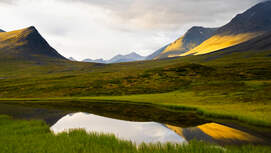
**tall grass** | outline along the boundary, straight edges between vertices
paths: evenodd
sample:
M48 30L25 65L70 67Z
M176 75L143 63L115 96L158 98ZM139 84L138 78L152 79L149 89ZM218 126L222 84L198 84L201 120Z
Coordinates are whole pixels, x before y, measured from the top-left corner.
M0 152L3 153L59 153L63 152L68 153L271 153L271 148L267 146L258 146L248 145L239 147L235 146L230 146L220 147L205 143L201 142L192 141L187 144L183 145L165 144L143 144L137 147L136 145L131 142L119 140L115 136L111 135L107 135L94 133L87 134L86 132L81 130L73 131L69 133L64 133L57 135L51 133L48 126L42 121L34 121L14 120L9 117L5 116L0 116Z

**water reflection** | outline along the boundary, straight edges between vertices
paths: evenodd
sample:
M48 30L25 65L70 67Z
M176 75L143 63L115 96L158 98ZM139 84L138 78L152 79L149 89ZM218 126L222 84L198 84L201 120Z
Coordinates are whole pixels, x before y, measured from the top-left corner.
M194 114L190 112L173 112L155 107L141 105L137 106L137 105L101 103L86 103L87 105L80 104L80 108L77 103L63 103L57 102L51 107L36 102L34 103L19 105L4 104L0 103L0 114L5 114L20 119L42 119L49 125L53 127L51 129L57 133L68 130L82 128L88 131L95 132L110 133L126 140L132 140L137 143L143 142L150 143L163 142L183 143L194 139L224 145L226 144L235 145L251 143L256 144L266 144L270 145L270 140L263 135L258 133L252 132L247 133L242 130L235 129L227 126L215 123L199 118ZM91 114L81 113L69 114L76 112L85 112L85 111Z
M36 120L43 120L50 126L57 122L57 121L68 113L70 113L70 111L64 111L57 109L52 109L33 107L27 107L19 105L1 104L0 102L0 115L3 114L11 116L17 119L22 119L31 120L35 119Z
M240 130L225 126L220 124L214 123L208 123L195 127L187 128L183 128L170 125L166 125L166 126L174 131L184 138L188 141L193 140L193 139L208 142L215 143L223 145L227 144L231 145L232 144L260 144L264 143L264 140L259 137L257 137L253 135Z
M220 144L234 144L257 143L261 143L264 141L262 139L242 131L235 129L222 125L215 123L209 123L205 124L195 127L187 128L183 128L166 124L163 124L155 122L137 122L127 121L109 118L87 113L82 113L80 112L66 115L54 124L51 128L52 131L57 134L63 132L67 132L74 129L83 129L89 132L93 132L109 134L114 134L119 138L125 140L129 140L137 144L146 143L164 143L168 142L181 144L185 142L189 141L193 139Z
M81 113L77 113L69 114L60 119L57 123L52 126L51 129L54 133L66 132L73 129L83 129L89 132L93 132L109 134L114 134L119 138L125 140L129 140L137 144L146 143L157 143L159 142L164 143L168 142L175 143L183 143L187 141L182 137L173 131L162 124L154 122L135 122L119 120L95 115L86 113Z

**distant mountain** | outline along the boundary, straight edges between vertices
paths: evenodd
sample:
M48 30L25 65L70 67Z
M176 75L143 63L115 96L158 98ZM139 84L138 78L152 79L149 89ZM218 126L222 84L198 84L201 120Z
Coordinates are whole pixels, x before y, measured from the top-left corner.
M211 37L217 29L218 28L208 28L200 27L194 26L196 27L193 27L186 32L185 35L179 38L174 42L170 44L164 49L159 51L160 53L156 56L152 58L154 59L158 59L172 57L177 56L190 50L194 48L203 42Z
M78 61L72 57L67 58L71 61Z
M107 63L107 61L106 61L101 58L102 59L96 59L94 60L90 59L86 59L81 62L86 62L99 63Z
M0 32L6 32L4 30L0 29Z
M30 60L38 61L56 59L60 59L65 60L65 58L61 55L47 43L47 42L39 33L36 29L36 28L32 26L27 28L19 30L8 32L1 32L0 35L0 59L10 59L23 60L27 60L32 61Z
M137 61L144 60L145 58L145 57L138 54L134 52L131 53L126 55L119 55L115 56L111 59L106 62L111 63L115 63L126 62Z
M97 60L87 59L83 60L83 62L88 62L103 63L115 63L128 62L137 61L144 60L145 58L145 57L138 54L134 52L131 53L126 55L117 55L110 59L111 60L96 59Z
M232 19L229 23L222 27L218 29L217 30L213 36L195 48L183 54L180 55L182 56L191 55L195 55L204 54L219 50L225 48L237 45L243 42L245 42L256 37L261 35L271 30L271 1L266 1L258 4L249 9L243 13L238 15Z

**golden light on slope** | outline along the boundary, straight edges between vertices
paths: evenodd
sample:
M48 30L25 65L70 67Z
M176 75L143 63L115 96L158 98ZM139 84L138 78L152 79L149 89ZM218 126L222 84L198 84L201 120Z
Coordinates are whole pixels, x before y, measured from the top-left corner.
M24 29L8 32L2 32L0 33L0 37L1 47L10 46L12 44L15 48L15 46L22 45L27 42L21 42L17 41L20 40L20 39L27 36L31 31L27 28L25 29Z
M255 37L260 35L262 33L244 33L246 34L230 35L222 36L216 35L203 42L203 43L191 50L185 53L180 55L180 56L193 55L197 55L204 54L212 52L229 47L236 45L251 39Z
M161 56L159 56L154 59L157 59L164 55L164 54L168 53L172 51L177 51L186 49L183 47L183 40L184 36L183 36L181 37L174 42L169 45L160 55ZM170 56L174 56L174 55L169 55ZM175 55L176 56L177 56L179 55Z
M168 52L171 51L181 50L184 49L183 46L183 40L184 36L181 37L177 40L169 45L162 53L163 54Z
M219 140L235 140L251 142L257 142L262 141L260 138L253 136L249 134L236 129L231 128L229 127L214 123L208 123L197 127L206 134L210 136L214 139Z

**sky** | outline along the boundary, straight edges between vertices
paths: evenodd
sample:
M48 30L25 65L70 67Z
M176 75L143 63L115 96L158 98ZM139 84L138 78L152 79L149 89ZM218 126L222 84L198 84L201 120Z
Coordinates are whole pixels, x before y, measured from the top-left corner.
M262 0L166 0L0 0L0 29L8 31L34 26L49 43L54 48L61 54L66 57L72 57L78 60L82 60L88 58L95 59L100 58L109 59L118 54L128 54L132 52L136 52L145 56L151 54L156 50L172 42L182 35L193 26L218 27L227 23L237 14L242 12L261 1Z

